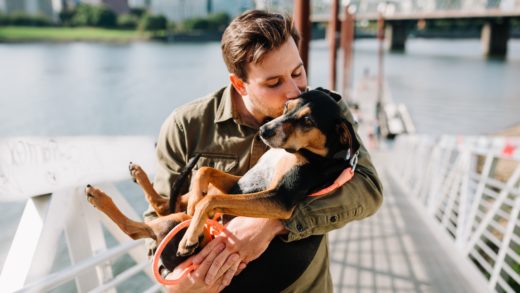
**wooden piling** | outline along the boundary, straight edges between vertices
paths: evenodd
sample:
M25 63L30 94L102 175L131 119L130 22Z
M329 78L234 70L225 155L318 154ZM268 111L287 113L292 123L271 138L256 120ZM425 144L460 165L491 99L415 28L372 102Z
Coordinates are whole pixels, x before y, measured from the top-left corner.
M299 45L300 55L305 68L308 74L309 72L308 57L310 37L311 26L310 15L310 0L294 0L294 19L296 27L299 32L301 37Z
M384 73L384 41L385 37L384 30L384 19L382 14L379 14L378 19L378 27L377 36L379 44L378 57L378 77L377 96L378 104L381 104L383 99L383 95Z
M341 25L341 46L343 50L343 72L342 91L342 95L348 99L350 91L351 86L352 66L353 44L354 38L354 30L355 22L354 17L352 13L350 13L350 7L348 4L344 9L345 17Z
M331 15L329 20L328 29L328 35L330 56L329 63L330 74L329 87L332 90L336 90L337 68L337 40L338 24L338 20L339 0L333 0L331 4Z

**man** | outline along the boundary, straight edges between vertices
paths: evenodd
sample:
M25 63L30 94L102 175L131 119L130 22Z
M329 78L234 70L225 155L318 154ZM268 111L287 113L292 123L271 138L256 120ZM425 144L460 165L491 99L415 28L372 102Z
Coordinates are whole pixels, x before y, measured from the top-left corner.
M299 36L290 18L261 11L249 11L233 20L224 33L222 40L222 53L229 72L230 85L204 98L178 108L167 119L161 128L157 148L157 153L160 164L155 180L155 187L160 194L169 196L171 185L182 167L197 153L202 154L197 166L209 166L237 175L242 175L255 164L258 159L267 149L258 136L258 129L265 121L281 115L285 102L300 95L307 87L306 73L298 51ZM200 266L179 284L168 288L172 292L216 292L221 290L241 292L245 291L278 292L333 292L329 269L326 233L351 221L364 218L373 214L382 203L382 187L366 150L362 146L355 177L349 183L322 198L309 198L298 206L290 220L263 219L236 217L229 221L226 227L235 237L219 237L211 242L191 259ZM338 101L352 124L352 116L344 102ZM148 221L156 215L149 211L145 217Z

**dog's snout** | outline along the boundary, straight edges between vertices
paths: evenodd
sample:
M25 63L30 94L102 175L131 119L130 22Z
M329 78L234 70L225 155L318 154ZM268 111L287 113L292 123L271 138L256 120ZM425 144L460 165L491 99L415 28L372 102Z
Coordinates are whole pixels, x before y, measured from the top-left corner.
M272 128L268 127L264 125L260 129L260 136L265 139L268 139L274 136L275 134L275 130Z

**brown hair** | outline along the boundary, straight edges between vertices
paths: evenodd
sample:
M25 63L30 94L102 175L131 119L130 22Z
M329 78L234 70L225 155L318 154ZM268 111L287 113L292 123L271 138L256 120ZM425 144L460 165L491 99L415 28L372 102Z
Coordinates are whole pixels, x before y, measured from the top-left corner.
M299 41L300 37L295 27L291 17L259 10L250 10L235 18L224 31L221 42L221 48L224 60L229 72L235 74L242 80L247 81L247 64L252 62L257 63L261 62L262 58L271 50L279 48L287 41L289 37L292 37L297 45Z

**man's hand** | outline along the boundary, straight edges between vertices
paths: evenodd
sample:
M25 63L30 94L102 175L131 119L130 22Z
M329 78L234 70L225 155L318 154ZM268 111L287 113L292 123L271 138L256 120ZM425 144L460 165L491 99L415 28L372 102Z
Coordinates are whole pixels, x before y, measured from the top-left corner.
M167 276L166 279L172 279L177 278L180 273L188 266L192 263L195 257L199 260L197 264L199 265L194 271L190 273L176 285L166 286L167 291L172 293L179 292L183 293L186 292L207 293L220 292L230 283L240 264L240 257L235 253L229 255L222 267L225 273L217 278L214 282L206 283L205 280L209 269L214 262L215 258L223 252L225 248L224 238L214 240L209 243L200 251L198 255L188 259L176 267L174 271ZM203 258L200 254L204 255Z
M205 280L206 284L211 284L225 274L229 277L229 269L225 264L229 262L229 258L234 257L233 253L238 252L240 263L235 275L242 271L249 262L259 257L267 248L274 237L287 232L281 222L276 219L253 218L243 217L236 217L229 222L226 226L227 232L224 232L215 239L223 238L226 245L225 249L214 258L213 262L206 275ZM193 258L193 263L200 263L207 254L201 252Z

